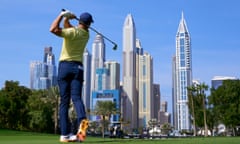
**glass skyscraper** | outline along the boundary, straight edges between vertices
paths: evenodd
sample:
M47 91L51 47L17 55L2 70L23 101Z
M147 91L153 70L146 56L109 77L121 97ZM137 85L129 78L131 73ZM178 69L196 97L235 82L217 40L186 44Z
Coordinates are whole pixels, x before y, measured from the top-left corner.
M118 62L114 61L107 61L105 62L105 66L109 71L109 81L108 85L109 89L113 90L114 89L119 89L120 87L120 64Z
M51 87L52 86L56 86L57 84L57 72L55 62L55 57L52 51L52 47L45 47L44 51L43 62L39 61L31 61L30 64L30 88L33 89L47 89Z
M48 80L49 79L50 84L49 87L46 88L48 88L52 86L56 86L57 84L57 72L55 62L55 56L52 51L52 47L45 47L44 52L44 58L43 62L46 67L44 74L44 78L45 76Z
M103 37L101 35L97 34L94 41L92 45L92 52L91 69L91 91L95 91L96 89L97 84L95 78L96 80L96 71L98 68L102 68L104 67L105 57L105 45Z
M82 98L85 105L87 111L91 110L90 109L90 104L91 88L91 62L92 56L87 49L88 48L85 48L83 61L84 71L84 76L83 87L83 91Z
M101 35L97 34L92 45L92 49L91 64L91 78L90 100L90 111L93 111L95 106L93 102L93 92L96 92L98 90L97 87L102 87L102 83L100 86L98 86L99 80L95 80L100 76L97 76L97 69L101 69L104 68L105 56L105 45L103 37ZM101 75L100 78L102 78Z
M120 92L119 88L120 74L120 64L116 62L112 61L106 61L105 63L105 45L103 37L101 35L97 34L92 46L92 50L91 69L91 87L90 94L91 92L90 103L90 111L94 111L96 103L99 101L111 101L116 103L116 107L119 111L120 109ZM113 115L110 120L111 122L115 122L119 121L119 115ZM92 115L91 115L89 120L96 121L100 120L100 116ZM90 75L90 71L87 72L86 75Z
M180 130L190 130L191 128L190 116L189 111L188 104L187 87L192 85L192 65L191 46L190 37L184 17L183 13L182 12L182 17L179 24L178 30L176 36L176 54L173 60L173 122L175 129Z

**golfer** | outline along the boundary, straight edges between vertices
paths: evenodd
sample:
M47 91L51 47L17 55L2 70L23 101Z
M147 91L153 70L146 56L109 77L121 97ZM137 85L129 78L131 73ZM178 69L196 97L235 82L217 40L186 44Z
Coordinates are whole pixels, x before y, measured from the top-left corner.
M92 15L86 12L81 14L79 20L79 24L76 26L72 26L69 21L70 20L76 18L76 16L70 12L66 10L61 12L52 23L49 31L58 36L63 38L62 48L59 61L58 74L58 83L60 91L60 129L61 131L60 142L70 142L79 140L83 141L85 137L85 131L84 136L80 136L79 130L78 133L71 134L69 126L69 119L68 112L71 99L72 100L77 114L77 122L80 130L82 121L86 121L86 114L85 107L82 100L82 96L83 72L83 66L82 62L83 58L83 53L86 45L89 39L89 33L88 29L93 21ZM63 20L63 28L59 26Z

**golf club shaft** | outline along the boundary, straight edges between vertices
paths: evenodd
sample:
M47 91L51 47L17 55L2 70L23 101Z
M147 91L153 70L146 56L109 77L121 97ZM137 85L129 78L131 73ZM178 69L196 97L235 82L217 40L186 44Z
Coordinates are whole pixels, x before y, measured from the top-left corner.
M115 45L117 45L117 44L105 36L101 33L97 31L97 30L90 26L88 26L89 28L90 29L96 33L100 35L106 39L110 42ZM79 21L80 21L80 19L76 17L75 19Z
M117 44L105 36L101 33L97 31L97 30L92 27L91 27L88 25L86 25L89 29L90 29L96 33L100 35L104 38L110 42L114 45L113 50L116 50L117 48ZM85 25L83 22L80 21L80 19L76 17L74 18L80 22L82 23L80 24L84 24ZM65 11L65 9L62 9L62 11Z

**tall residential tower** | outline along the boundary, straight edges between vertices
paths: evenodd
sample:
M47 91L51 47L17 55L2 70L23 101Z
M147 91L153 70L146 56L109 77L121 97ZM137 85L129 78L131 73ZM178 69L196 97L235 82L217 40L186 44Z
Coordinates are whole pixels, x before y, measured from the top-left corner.
M121 105L120 102L120 92L119 88L120 78L120 64L116 62L112 61L105 61L105 45L104 40L102 35L98 34L97 34L93 44L92 47L92 52L91 73L91 88L90 93L91 91L90 106L90 111L94 111L96 106L97 102L102 101L110 101L115 103L116 105L116 109L119 110ZM110 122L113 123L119 122L120 118L120 114L116 114L111 116ZM99 121L101 120L101 116L99 115L92 115L88 118L92 121Z
M139 104L139 127L147 127L148 125L148 121L154 118L158 118L156 117L154 117L154 107L155 107L154 103L155 97L153 91L153 60L152 56L148 53L147 52L143 52L143 47L142 49L140 41L138 38L136 41L136 47L137 51L136 56L136 89L138 93ZM160 99L158 104L159 106L160 101Z
M83 91L82 98L85 105L87 111L91 110L90 109L90 104L91 88L91 74L90 76L91 72L91 60L92 56L87 49L86 47L83 55L83 57L84 73L83 89Z
M92 45L92 49L91 66L91 85L90 94L90 107L91 111L92 111L94 107L93 100L93 92L96 91L103 86L101 82L101 84L99 83L98 85L98 82L100 82L102 81L97 78L101 77L102 78L101 72L106 72L106 70L101 70L104 69L105 55L105 45L103 37L99 34L97 34L94 41Z
M102 68L104 67L105 57L105 45L103 37L101 35L97 34L94 41L92 45L92 53L91 70L91 92L95 90L96 90L96 86L97 86L96 82L95 78L96 80L96 71L98 68Z
M190 130L191 128L190 116L189 111L188 104L188 96L187 87L191 85L192 85L192 63L191 48L190 37L184 17L183 13L182 12L182 17L179 24L178 30L176 36L176 54L173 60L173 122L175 129L180 130Z
M123 116L123 120L126 121L130 122L130 128L137 128L138 126L138 95L136 89L136 33L135 24L133 18L131 14L128 14L125 20L123 28L123 90L122 94L123 102L123 107L122 112Z

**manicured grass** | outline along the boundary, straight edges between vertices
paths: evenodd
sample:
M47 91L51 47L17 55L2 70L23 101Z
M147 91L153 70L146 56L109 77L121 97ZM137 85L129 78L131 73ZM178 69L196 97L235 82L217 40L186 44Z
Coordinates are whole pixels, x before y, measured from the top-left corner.
M87 137L86 141L83 143L90 144L100 144L104 143L109 144L155 144L159 143L162 144L240 144L240 137L215 137L201 138L197 137L193 138L178 138L160 139L156 139L152 140L148 139L113 139L107 138L91 137ZM23 132L4 130L0 130L0 144L60 144L59 139L59 135L45 134L33 133L27 132Z

